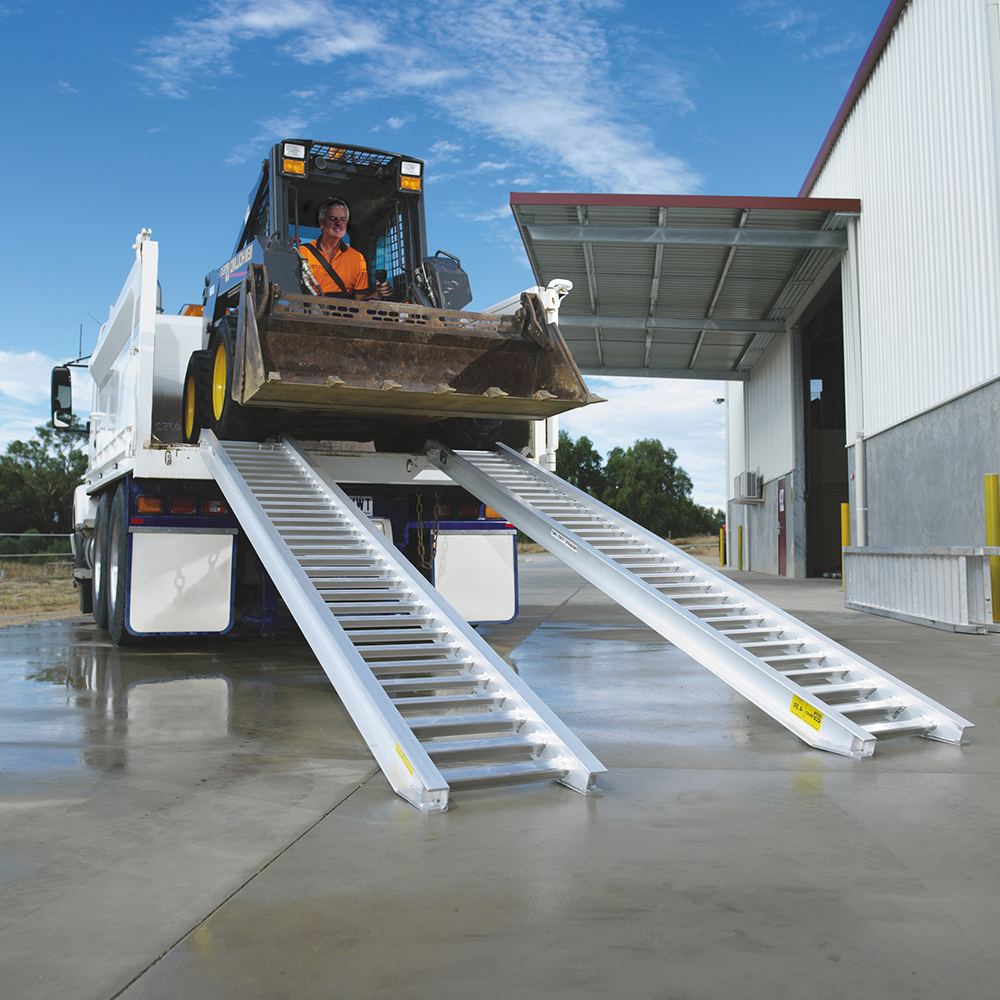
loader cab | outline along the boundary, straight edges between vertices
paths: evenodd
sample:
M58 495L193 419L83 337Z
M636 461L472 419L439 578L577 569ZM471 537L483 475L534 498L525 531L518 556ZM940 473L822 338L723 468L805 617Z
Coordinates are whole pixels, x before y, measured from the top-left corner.
M288 139L273 146L249 199L244 226L234 250L234 256L256 239L264 249L292 248L320 236L317 220L318 208L331 196L342 198L350 207L347 241L364 255L371 272L384 268L394 288L393 299L408 301L414 270L427 257L423 201L424 163L419 159L362 147L339 146L310 140Z

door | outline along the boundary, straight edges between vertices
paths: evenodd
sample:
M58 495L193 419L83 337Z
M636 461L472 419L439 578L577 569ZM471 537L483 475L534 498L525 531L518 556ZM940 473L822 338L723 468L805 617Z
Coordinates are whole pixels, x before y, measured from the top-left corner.
M778 575L786 576L786 479L781 479L778 483Z

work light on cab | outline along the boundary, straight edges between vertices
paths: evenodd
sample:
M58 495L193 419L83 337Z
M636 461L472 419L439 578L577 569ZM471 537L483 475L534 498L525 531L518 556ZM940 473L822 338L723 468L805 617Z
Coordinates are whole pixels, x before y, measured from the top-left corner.
M305 175L306 169L305 158L306 152L305 145L297 144L286 143L284 146L282 162L282 173L291 174Z

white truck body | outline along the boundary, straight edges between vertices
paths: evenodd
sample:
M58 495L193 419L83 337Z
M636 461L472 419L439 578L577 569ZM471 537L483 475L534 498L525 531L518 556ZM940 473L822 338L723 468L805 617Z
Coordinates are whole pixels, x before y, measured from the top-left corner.
M125 480L131 484L176 482L179 493L213 481L198 444L183 444L180 421L185 370L191 353L206 346L205 323L200 315L168 315L158 311L158 245L144 229L135 240L135 262L100 334L88 366L93 385L86 478L74 496L76 544L92 557L99 499ZM235 622L236 570L239 529L231 517L216 527L131 523L128 556L119 571L127 573L128 631L133 634L223 633ZM431 574L434 584L469 622L497 622L511 620L517 613L516 532L507 522L464 526L438 519ZM392 530L387 518L376 517L368 484L388 484L428 490L428 523L434 521L434 491L452 483L423 456L323 450L309 450L309 462L349 491L386 532ZM77 559L80 587L91 586L92 559ZM554 437L555 421L550 429L540 420L531 432L544 450L546 430Z

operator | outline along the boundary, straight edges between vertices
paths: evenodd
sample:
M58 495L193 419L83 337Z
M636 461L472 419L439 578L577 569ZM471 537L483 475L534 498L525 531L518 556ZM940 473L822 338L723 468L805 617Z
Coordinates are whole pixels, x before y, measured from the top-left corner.
M388 280L376 284L373 295L369 288L367 265L361 253L343 242L350 213L347 204L340 198L328 198L318 211L318 223L322 234L315 240L301 245L298 249L302 262L301 272L303 285L309 293L329 297L356 299L388 299L393 292Z

